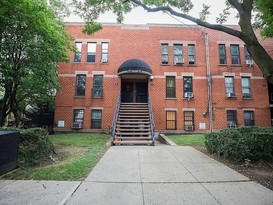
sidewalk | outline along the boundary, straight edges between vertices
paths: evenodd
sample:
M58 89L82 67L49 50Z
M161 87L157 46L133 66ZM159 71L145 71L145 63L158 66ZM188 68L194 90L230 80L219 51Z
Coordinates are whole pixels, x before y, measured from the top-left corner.
M206 204L211 205L215 204L262 205L273 205L273 191L270 190L250 180L244 176L198 151L190 147L168 146L114 146L109 149L87 178L82 183L78 182L63 182L11 181L0 181L0 204L64 204L71 205L98 204L121 205L125 204L144 205L152 204L159 205L168 204L172 205L177 204Z

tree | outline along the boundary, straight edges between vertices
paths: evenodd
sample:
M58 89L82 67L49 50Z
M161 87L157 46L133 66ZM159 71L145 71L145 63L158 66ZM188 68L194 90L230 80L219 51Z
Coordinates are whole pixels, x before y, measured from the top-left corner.
M189 20L201 26L211 29L221 31L241 39L245 44L251 56L259 67L265 77L269 82L273 83L273 60L259 42L255 34L253 25L252 24L252 15L253 11L258 11L258 16L261 17L256 19L260 22L257 25L261 27L264 34L268 36L266 29L272 32L273 28L272 13L272 7L273 3L272 0L226 0L227 8L221 13L219 18L217 18L217 24L212 24L205 21L208 14L210 14L208 5L203 5L203 9L200 14L200 18L196 18L187 14L194 7L190 0L114 0L86 0L84 3L74 0L76 7L81 15L87 22L85 31L88 33L94 32L94 26L99 27L95 22L100 13L111 10L117 14L117 21L122 22L124 13L130 12L135 6L139 6L150 12L166 12L171 15ZM236 30L222 24L226 21L230 9L235 9L238 13L240 30Z
M52 8L48 6L45 0L0 0L0 7L0 71L1 75L0 84L3 90L0 102L0 125L3 125L8 114L13 113L18 127L21 120L21 114L24 110L27 104L33 105L48 102L54 105L54 96L55 92L59 87L57 75L57 66L59 62L64 61L68 59L68 50L73 48L69 41L73 39L65 32L65 25Z
M257 15L256 16L256 21L254 25L260 28L262 28L262 35L268 37L273 37L273 4L272 0L256 0L255 3L255 8L259 11Z

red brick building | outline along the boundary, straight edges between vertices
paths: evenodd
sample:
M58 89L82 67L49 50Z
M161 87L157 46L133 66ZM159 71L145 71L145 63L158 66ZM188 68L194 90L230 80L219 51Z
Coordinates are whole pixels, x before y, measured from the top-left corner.
M218 130L228 127L249 125L262 126L271 126L270 102L267 82L259 69L246 50L243 42L237 38L224 33L197 26L173 25L133 25L105 24L102 30L90 36L82 33L83 24L68 23L67 32L75 37L75 43L79 51L77 54L70 53L71 59L69 64L60 63L58 71L59 80L61 88L56 97L55 124L55 131L71 131L75 129L83 132L104 131L110 131L120 93L122 102L146 103L150 99L156 131L177 133L206 132L210 130ZM267 50L273 49L273 40L262 41Z

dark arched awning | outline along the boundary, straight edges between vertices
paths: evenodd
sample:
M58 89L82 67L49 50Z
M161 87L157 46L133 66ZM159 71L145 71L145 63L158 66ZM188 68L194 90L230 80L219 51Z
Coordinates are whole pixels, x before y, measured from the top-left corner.
M126 61L119 67L118 72L118 74L119 76L123 74L141 74L152 75L152 71L147 63L141 60L137 59L131 59Z

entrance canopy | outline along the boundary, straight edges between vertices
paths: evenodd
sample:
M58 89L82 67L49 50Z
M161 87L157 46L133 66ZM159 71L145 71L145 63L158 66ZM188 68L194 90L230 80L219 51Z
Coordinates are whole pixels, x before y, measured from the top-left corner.
M152 75L152 71L147 63L141 60L137 59L131 59L126 61L119 67L118 72L118 76L120 76L124 74L145 74L150 76Z

